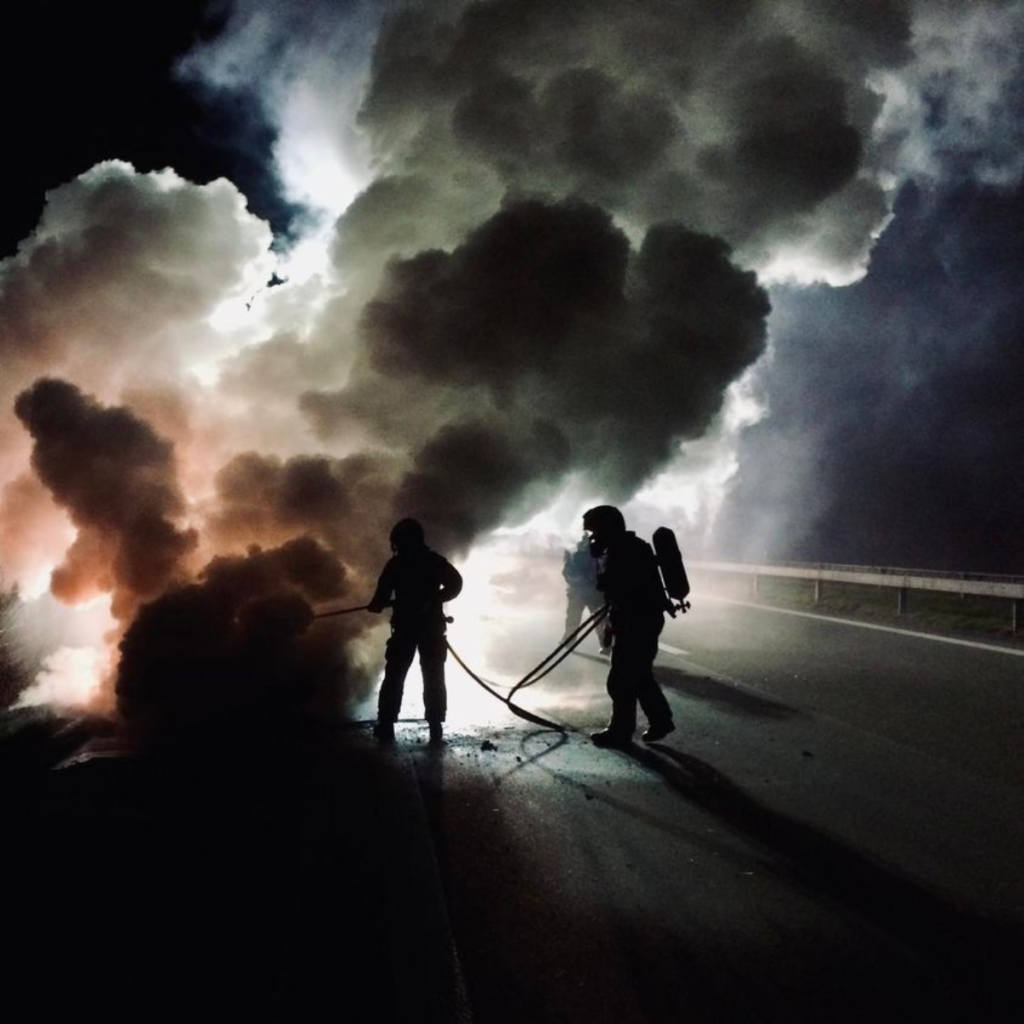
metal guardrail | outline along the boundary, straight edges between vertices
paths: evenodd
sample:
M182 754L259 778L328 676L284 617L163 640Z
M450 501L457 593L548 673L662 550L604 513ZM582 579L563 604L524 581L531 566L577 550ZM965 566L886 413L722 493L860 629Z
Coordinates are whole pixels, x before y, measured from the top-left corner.
M783 562L771 563L771 567L780 567L811 570L840 571L886 575L900 575L919 578L928 578L1003 583L1024 585L1024 575L991 574L968 572L957 572L911 568L902 568L871 566L863 566L829 563ZM706 565L720 564L724 565L733 563L709 563L702 563Z
M947 572L929 570L841 565L821 563L784 563L757 564L704 561L689 563L692 570L746 575L751 577L756 593L759 578L798 578L814 582L815 604L820 600L823 583L836 582L891 588L896 591L898 616L906 611L908 590L921 590L1008 599L1011 607L1011 629L1016 635L1024 625L1024 576Z

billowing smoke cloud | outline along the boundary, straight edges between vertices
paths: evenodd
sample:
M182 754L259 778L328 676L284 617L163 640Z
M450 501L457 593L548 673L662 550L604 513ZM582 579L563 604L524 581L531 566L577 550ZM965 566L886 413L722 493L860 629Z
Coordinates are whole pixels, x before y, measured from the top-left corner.
M328 686L341 695L351 683L351 667L340 655L336 634L313 630L314 604L341 597L346 591L345 572L336 557L310 537L299 537L267 551L254 546L246 556L218 556L200 573L198 582L172 589L140 611L120 643L121 658L116 689L119 709L129 720L146 730L221 725L228 716L277 714L323 696Z
M974 183L1013 188L1024 172L1024 125L1021 118L1022 82L1024 75L1024 13L1014 0L985 0L973 3L917 3L914 22L914 59L896 76L881 72L877 77L887 99L876 129L882 148L892 151L888 159L901 177L932 183L943 181L959 185Z
M187 183L171 171L141 175L124 163L109 162L48 193L46 208L36 232L24 241L16 255L0 263L0 436L0 481L5 486L26 470L30 440L13 415L14 398L41 376L60 377L106 401L123 402L130 392L149 418L162 408L160 429L182 444L197 398L194 368L238 347L235 339L212 322L222 303L240 302L266 277L271 237L267 227L246 211L243 196L223 179L201 187ZM26 490L6 491L0 501L22 508ZM207 449L225 430L205 430L202 446ZM24 562L24 545L17 546L12 562ZM55 517L37 502L38 519ZM9 521L15 515L0 510L0 518ZM189 472L196 472L196 460L189 461ZM10 569L5 551L0 559Z
M913 148L904 109L891 99L920 69L920 15L911 3L767 2L554 4L540 0L416 3L387 8L372 54L355 43L378 25L377 5L239 3L224 14L223 29L180 63L181 74L217 95L252 98L273 130L272 160L290 203L309 203L314 224L343 209L315 272L302 271L303 245L273 257L270 232L228 180L192 186L171 170L139 175L126 163L105 162L50 193L40 226L0 268L1 407L3 522L22 523L19 510L45 507L46 537L63 538L36 566L55 564L54 591L69 600L109 592L122 622L121 709L139 719L184 719L195 702L252 708L332 684L351 694L366 676L358 650L366 619L315 625L311 615L324 601L364 599L385 556L389 525L409 513L424 519L430 539L450 554L465 552L491 529L528 517L577 481L609 500L625 501L678 455L680 443L719 431L731 387L765 352L770 301L756 274L836 281L857 278L890 211L893 171Z
M540 420L514 429L479 420L463 420L445 426L418 452L395 497L394 506L421 509L421 518L447 547L463 551L482 533L501 524L528 496L530 487L548 491L567 468L568 442L551 422Z
M921 4L916 7L914 59L897 76L881 75L887 99L876 133L904 184L891 223L874 252L867 277L847 289L774 290L773 358L760 369L759 385L770 401L771 416L748 433L739 452L739 473L715 538L717 553L750 560L781 558L1020 574L1024 557L1017 521L1024 493L1024 466L1020 449L1021 405L1016 382L1022 378L1022 222L1024 202L1020 140L1024 134L1024 9L1015 3Z
M285 460L249 451L232 458L216 475L216 501L206 526L217 547L235 547L252 542L278 544L299 533L313 537L340 555L366 590L371 585L373 573L390 553L386 542L391 500L397 481L390 459L359 454L340 459L323 456L298 456Z
M414 449L413 466L399 487L399 505L421 509L453 543L465 547L480 531L499 525L526 493L550 494L567 472L583 468L612 495L624 498L667 459L681 438L701 435L720 407L726 386L762 352L768 303L753 274L736 269L723 242L674 225L652 226L637 253L605 212L589 203L512 200L449 254L434 250L390 265L378 297L366 305L361 324L368 360L338 397L307 396L307 406L325 431L344 417L332 405L379 425L383 440ZM428 422L447 421L424 445L419 441Z
M114 614L121 619L131 614L139 602L158 595L182 573L183 564L198 542L195 532L176 525L184 510L184 501L177 484L173 446L124 407L105 408L67 382L44 378L17 397L15 412L35 440L31 465L78 529L77 537L52 576L51 589L55 595L73 604L107 590L112 593Z
M225 343L206 323L217 305L233 294L241 294L251 287L252 263L263 260L270 241L269 230L246 212L242 195L226 180L199 187L187 183L170 171L140 176L124 163L102 164L49 194L40 226L16 255L3 263L0 275L0 354L5 366L2 394L5 400L34 373L65 371L78 381L110 391L142 368L150 379L162 372L176 376L199 358L216 356Z
M586 5L548 4L534 0L498 0L486 3L408 5L384 23L362 119L397 182L389 188L401 197L406 221L410 201L466 208L466 186L474 209L494 208L506 191L578 196L611 210L633 229L668 219L726 238L746 264L764 262L781 246L813 248L820 264L844 267L861 261L886 209L869 136L881 100L866 82L867 72L896 66L909 55L910 17L906 2L875 3L867 16L857 5L796 3L679 4L665 0L637 5L601 1Z
M792 559L1004 573L1024 567L1024 542L1018 521L1024 501L1024 411L1018 389L1024 374L1024 192L963 185L950 192L927 192L908 186L897 207L897 217L875 252L871 270L863 281L839 292L824 288L776 294L779 316L773 342L774 359L763 371L763 385L771 396L772 417L749 432L740 450L740 475L718 528L717 549L741 560Z
M269 500L277 483L277 501L267 504L267 527L293 536L269 551L251 543L245 555L218 555L196 574L193 564L199 533L178 525L187 509L177 479L173 445L125 407L105 407L66 382L44 378L17 397L15 411L33 437L32 467L79 531L51 579L51 593L70 604L110 591L114 615L126 626L115 694L122 714L145 727L215 721L229 711L258 711L320 697L326 680L342 693L356 678L352 665L338 654L339 632L311 631L315 606L348 594L346 571L336 554L301 529L308 524L337 539L337 516L352 512L342 492L331 486L330 464L324 459L296 459L284 466L243 454L218 476L223 508L210 532L219 539L232 532L251 538L267 531L244 519L244 496L256 489ZM358 458L341 465L340 480L366 478Z

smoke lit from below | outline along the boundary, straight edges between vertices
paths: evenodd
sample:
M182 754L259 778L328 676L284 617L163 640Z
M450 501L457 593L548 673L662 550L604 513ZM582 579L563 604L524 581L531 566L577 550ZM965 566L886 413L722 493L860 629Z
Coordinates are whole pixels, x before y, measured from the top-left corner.
M107 652L95 647L72 647L62 646L44 658L42 666L34 681L20 696L15 706L33 706L47 704L73 708L91 708L95 710L101 684L110 669Z

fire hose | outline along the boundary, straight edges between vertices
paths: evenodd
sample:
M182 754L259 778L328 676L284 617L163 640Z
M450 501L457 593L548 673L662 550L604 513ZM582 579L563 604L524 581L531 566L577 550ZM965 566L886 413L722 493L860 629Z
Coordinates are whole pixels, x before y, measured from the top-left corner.
M607 607L602 607L566 637L561 642L552 652L513 686L507 696L503 696L478 675L469 668L450 644L446 646L457 662L470 677L491 695L506 705L513 714L533 723L562 732L566 731L567 727L527 711L512 702L512 698L519 689L534 684L547 675L559 664L596 628L607 613Z
M357 606L319 613L315 615L316 619L343 615L360 611L368 610L368 605Z
M604 606L585 620L559 643L555 649L511 687L510 692L505 696L496 691L493 686L472 670L462 659L450 643L446 643L447 649L467 675L493 697L506 705L513 714L529 722L564 733L567 727L525 710L512 702L512 698L518 690L534 684L546 676L572 653L589 634L594 631L607 615L608 607ZM316 619L342 615L367 610L368 604L316 614ZM453 621L449 616L446 621Z

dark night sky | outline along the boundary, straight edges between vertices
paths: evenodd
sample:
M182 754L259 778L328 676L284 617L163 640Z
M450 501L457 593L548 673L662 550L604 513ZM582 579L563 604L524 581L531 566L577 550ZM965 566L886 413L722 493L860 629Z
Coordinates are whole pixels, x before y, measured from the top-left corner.
M204 182L224 175L239 184L256 210L280 231L288 230L291 208L279 197L269 150L275 132L251 97L188 85L173 73L175 62L199 42L216 36L225 24L225 5L196 0L140 4L124 0L110 0L101 4L70 4L52 0L42 0L19 9L15 28L0 35L0 84L4 98L5 150L18 158L5 160L3 171L4 204L0 232L0 254L9 256L38 223L46 191L75 177L101 160L122 159L144 172L172 166L191 181Z

